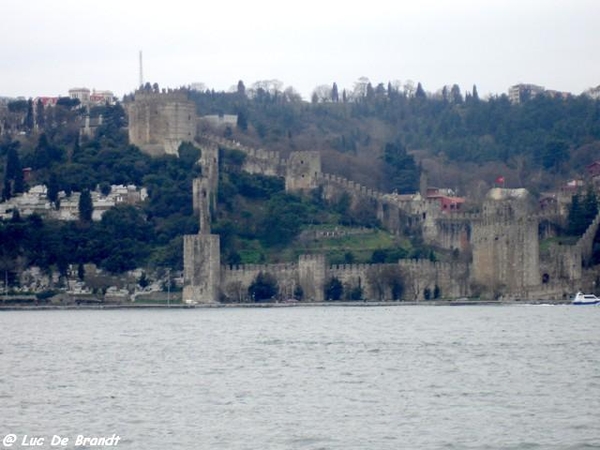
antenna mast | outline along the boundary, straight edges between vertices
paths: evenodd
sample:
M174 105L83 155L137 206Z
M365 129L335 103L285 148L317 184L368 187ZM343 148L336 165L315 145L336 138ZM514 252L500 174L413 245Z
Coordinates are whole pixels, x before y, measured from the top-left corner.
M143 71L142 52L140 49L139 54L139 87L142 88L144 84Z

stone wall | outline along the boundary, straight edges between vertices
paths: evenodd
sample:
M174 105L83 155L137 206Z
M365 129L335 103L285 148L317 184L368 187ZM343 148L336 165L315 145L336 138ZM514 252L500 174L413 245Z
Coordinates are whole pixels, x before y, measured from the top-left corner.
M210 135L200 136L200 143L209 143L231 149L242 151L246 156L242 170L265 175L285 177L286 188L287 192L300 192L322 187L324 198L331 201L340 198L343 193L349 193L353 208L362 204L370 205L385 229L394 234L402 234L409 229L411 233L422 231L424 236L434 238L437 231L435 220L441 214L438 202L421 198L421 194L409 195L387 194L364 186L351 180L335 175L322 173L320 154L315 151L301 151L293 152L288 159L281 158L278 152L248 147L238 142Z
M430 234L428 241L442 248L450 250L457 250L461 252L466 252L470 250L471 234L471 224L473 220L477 220L477 216L473 215L455 214L453 213L439 218L435 220L435 231Z
M249 297L248 289L252 283L260 273L272 275L277 280L279 291L279 298L284 299L293 298L296 287L299 283L298 278L298 264L272 264L268 265L248 264L249 265L231 266L221 266L221 299L230 302L250 302L254 300Z
M343 299L348 299L349 292L358 287L362 288L362 299L386 301L393 300L418 301L426 300L426 291L432 300L434 292L438 291L440 298L455 298L469 295L468 275L469 267L465 264L450 264L425 260L401 260L395 264L348 264L327 266L324 255L301 255L297 263L281 264L226 266L221 267L220 299L230 302L251 302L248 292L249 287L260 273L270 274L277 280L279 291L277 298L281 300L292 298L298 286L302 287L303 301L325 301L325 288L332 278L337 278L343 285Z
M398 297L397 279L402 279L402 300L420 301L436 292L443 298L455 298L471 296L515 298L529 298L533 295L561 296L581 279L581 259L590 259L593 240L600 223L600 214L576 246L559 249L549 256L544 253L544 261L540 264L539 233L539 220L549 220L548 214L539 214L531 196L523 189L491 189L483 205L481 214L443 213L437 201L424 199L419 194L411 195L385 194L338 176L321 173L318 152L295 152L287 160L280 158L277 152L248 148L238 143L211 136L202 138L211 149L221 146L242 151L246 156L243 169L250 172L286 177L286 190L301 191L321 187L324 199L335 201L345 194L350 195L351 207L364 207L376 214L385 229L395 234L421 232L426 243L459 252L463 256L452 262L444 263L423 260L405 261L390 265L351 265L326 267L324 255L302 256L296 265L243 266L219 270L219 295L230 301L247 300L247 289L261 271L273 274L280 283L280 299L292 297L295 289L300 285L307 300L320 301L324 300L323 287L333 277L340 279L347 291L358 287L362 289L364 298L390 300ZM194 197L201 199L208 182L197 182ZM209 257L197 248L195 258ZM186 264L194 264L191 251ZM209 267L214 273L214 257ZM211 164L210 159L203 162L203 167ZM190 241L190 249L198 245ZM207 175L207 179L219 177ZM189 274L196 273L190 267Z

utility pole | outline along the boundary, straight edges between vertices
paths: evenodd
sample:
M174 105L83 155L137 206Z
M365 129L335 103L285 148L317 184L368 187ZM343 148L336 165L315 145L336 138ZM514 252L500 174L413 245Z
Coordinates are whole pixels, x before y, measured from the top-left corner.
M168 269L167 272L168 279L167 282L167 286L168 292L167 297L168 307L170 307L170 292L171 282L170 273L170 269Z
M139 54L139 87L142 88L144 84L143 71L142 52L140 49Z

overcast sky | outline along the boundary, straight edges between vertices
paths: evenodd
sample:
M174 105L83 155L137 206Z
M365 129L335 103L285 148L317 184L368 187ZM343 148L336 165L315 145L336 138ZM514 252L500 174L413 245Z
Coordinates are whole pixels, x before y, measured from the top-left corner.
M446 84L458 84L464 92L476 84L480 95L504 93L510 85L525 82L578 94L590 87L600 85L600 0L386 0L352 1L307 0L297 1L252 0L197 1L171 0L166 2L125 0L0 0L2 8L0 75L0 96L47 96L66 95L70 87L109 89L119 96L135 90L139 79L138 52L143 51L144 79L164 87L177 87L199 81L216 90L227 90L241 79L248 88L258 80L277 79L298 90L306 99L317 85L337 83L340 88L351 89L358 78L367 77L374 84L396 80L421 82L427 91L436 91Z

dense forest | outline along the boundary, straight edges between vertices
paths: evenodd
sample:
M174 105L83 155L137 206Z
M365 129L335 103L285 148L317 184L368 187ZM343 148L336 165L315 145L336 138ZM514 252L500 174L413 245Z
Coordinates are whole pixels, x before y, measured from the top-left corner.
M587 165L600 157L600 103L584 95L574 96L540 95L518 104L512 104L506 95L493 96L484 100L479 98L476 87L463 94L458 86L447 87L435 94L427 94L420 84L413 90L381 83L373 87L367 80L361 80L351 93L339 92L336 85L316 89L311 103L302 102L291 89L281 92L271 83L259 83L247 91L241 81L236 92L191 92L200 114L238 114L238 128L224 133L235 135L236 139L286 152L308 148L320 150L323 154L325 170L354 179L368 186L386 191L397 190L404 193L415 191L418 167L425 168L433 185L453 187L463 196L478 198L488 189L480 189L483 182L488 188L499 175L505 176L507 186L529 188L533 193L547 190L572 177L581 177Z
M325 170L384 191L416 192L421 174L426 172L431 184L455 188L460 194L477 201L501 174L507 181L507 187L525 187L534 193L555 189L571 178L582 178L587 165L600 157L600 103L585 96L555 97L543 94L519 104L511 104L505 95L480 100L475 87L464 95L456 85L428 95L419 83L414 90L383 84L373 86L364 80L351 92L339 91L335 84L317 88L311 102L304 102L292 89L281 90L276 83L258 83L247 90L241 80L234 92L190 91L199 115L237 114L237 126L215 129L207 121L201 131L215 133L253 146L277 150L285 154L297 150L320 150ZM0 222L0 269L9 272L12 280L24 267L35 265L65 274L69 266L92 262L114 274L138 267L182 268L182 235L198 231L198 221L192 211L192 179L201 172L196 162L202 150L189 143L181 146L179 156L149 157L127 142L125 113L121 105L97 107L89 111L92 118L102 115L103 121L92 137L79 136L82 111L74 100L64 99L51 109L27 100L9 103L9 113L23 116L18 135L4 136L0 144L0 175L3 201L40 182L48 186L48 198L59 208L58 192L81 192L84 200L92 189L109 190L111 184L133 184L148 188L149 198L140 206L123 205L106 212L99 222L90 221L89 206L80 203L81 219L76 222L55 222L35 215L22 218L16 209L10 220ZM307 248L301 234L316 227L360 227L377 231L379 225L368 208L349 208L349 198L341 198L333 204L325 204L317 191L305 197L285 193L283 179L242 173L243 154L221 148L219 202L212 229L220 235L224 262L229 264L291 260ZM371 246L330 250L333 262L383 262L405 257L438 258L436 251L423 245L418 235L398 239L374 233ZM598 206L594 196L582 193L572 208L571 221L564 233L576 234ZM25 166L32 168L32 178L25 182L22 170Z

